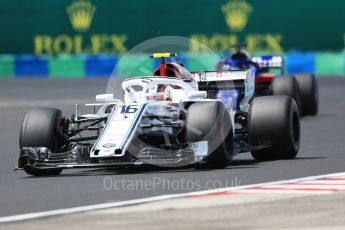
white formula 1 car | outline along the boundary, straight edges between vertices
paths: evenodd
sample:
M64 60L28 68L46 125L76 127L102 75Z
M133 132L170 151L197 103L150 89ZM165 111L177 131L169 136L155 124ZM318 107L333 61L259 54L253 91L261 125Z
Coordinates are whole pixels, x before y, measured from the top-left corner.
M166 58L177 56L169 53L152 54L152 58L161 58L162 62L152 76L130 78L122 82L123 100L114 99L112 94L97 95L95 104L86 105L100 108L95 113L81 115L77 106L75 115L66 119L58 108L34 108L26 112L20 134L20 152L16 169L22 169L28 174L37 176L56 175L69 168L86 168L127 167L147 164L165 167L173 167L190 166L200 168L226 168L236 154L250 151L256 160L290 159L295 157L299 149L300 129L298 109L294 100L287 96L266 96L253 98L255 84L254 73L249 70L220 72L201 72L191 73L180 64L173 62L166 62Z

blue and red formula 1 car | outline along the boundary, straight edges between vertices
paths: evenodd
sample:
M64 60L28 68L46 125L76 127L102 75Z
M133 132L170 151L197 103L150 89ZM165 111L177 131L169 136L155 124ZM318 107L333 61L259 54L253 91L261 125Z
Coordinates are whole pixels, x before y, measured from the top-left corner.
M296 74L288 76L285 75L284 66L284 60L282 56L261 56L251 57L248 51L244 47L243 45L235 45L236 51L231 57L220 60L217 66L217 71L224 71L240 69L252 69L255 73L256 78L255 81L255 92L256 96L271 95L288 95L295 99L296 102L302 115L316 115L318 111L318 86L316 78L313 74Z

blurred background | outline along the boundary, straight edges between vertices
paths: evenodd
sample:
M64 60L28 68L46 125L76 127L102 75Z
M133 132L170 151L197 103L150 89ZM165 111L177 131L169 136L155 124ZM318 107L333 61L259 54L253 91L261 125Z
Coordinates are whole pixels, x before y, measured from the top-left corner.
M205 68L212 70L219 60L213 55L209 55L199 44L204 44L221 57L228 56L231 51L231 45L238 43L245 43L249 51L255 54L284 54L287 73L308 72L323 76L344 75L345 69L344 43L345 37L345 1L333 0L217 0L179 0L169 1L151 0L147 1L85 0L2 0L0 8L0 26L2 33L0 37L0 78L40 77L45 78L71 78L102 77L111 75L121 57L141 42L159 36L180 36L200 42L192 43L184 50L179 50L181 59L185 62L186 67L193 71L200 70L200 58L210 64ZM156 64L153 59L143 62L146 69L153 69ZM124 66L130 65L137 59L119 63ZM121 66L118 66L115 75L121 75Z

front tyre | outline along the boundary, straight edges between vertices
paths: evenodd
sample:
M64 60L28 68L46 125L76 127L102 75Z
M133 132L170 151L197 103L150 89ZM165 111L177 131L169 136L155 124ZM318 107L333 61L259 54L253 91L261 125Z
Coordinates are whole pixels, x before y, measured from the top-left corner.
M30 165L26 165L25 167L24 165L24 171L28 174L34 176L55 176L61 174L61 171L62 173L63 169L56 168L42 169L36 168Z
M64 119L60 110L53 108L35 108L30 110L25 114L23 122L20 133L19 147L21 149L25 147L45 147L53 152L60 152L62 148L66 143L66 142L63 136L63 123ZM40 176L57 175L61 173L63 169L50 168L52 169L39 169L29 165L24 166L24 170L27 174L36 176Z
M187 110L186 123L186 138L189 143L193 142L206 141L208 142L208 154L198 166L200 168L225 168L230 164L233 158L233 133L231 119L229 113L222 102L218 101L210 101L204 102L198 102L191 104Z
M254 98L250 106L248 125L248 136L249 144L259 149L251 151L252 155L256 160L265 161L283 159L291 159L295 158L299 150L300 138L300 129L299 114L297 106L294 100L288 96L266 96ZM266 145L268 146L260 150L260 147Z

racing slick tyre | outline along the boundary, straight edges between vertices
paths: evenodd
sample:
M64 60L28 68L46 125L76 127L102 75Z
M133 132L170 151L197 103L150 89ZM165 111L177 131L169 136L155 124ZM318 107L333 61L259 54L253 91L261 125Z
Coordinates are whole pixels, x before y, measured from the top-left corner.
M208 155L196 166L199 168L225 168L230 164L233 158L233 133L231 119L229 113L222 102L218 101L210 101L208 102L197 102L189 106L186 117L186 136L187 142L191 142L208 141Z
M254 98L251 103L248 118L248 140L250 145L255 147L268 146L251 152L254 159L261 161L265 161L283 159L291 159L295 158L299 150L300 138L300 125L298 108L294 100L288 96L280 95L282 96L267 96Z
M299 89L297 81L294 77L288 76L282 76L284 77L275 78L272 83L272 94L275 95L285 95L289 96L293 98L297 104L300 114L302 111L302 107L303 105L301 101L300 89Z
M45 147L54 152L59 152L65 143L64 139L62 135L62 124L63 118L60 110L53 108L35 108L30 110L25 114L23 122L20 133L19 146L21 150L24 147ZM50 169L38 169L29 165L26 167L24 167L25 173L36 176L40 176L57 175L61 173L63 169L58 169L54 168Z
M316 115L318 111L318 85L317 80L313 74L296 74L294 76L297 81L300 90L300 94L302 105L302 114L305 115Z

